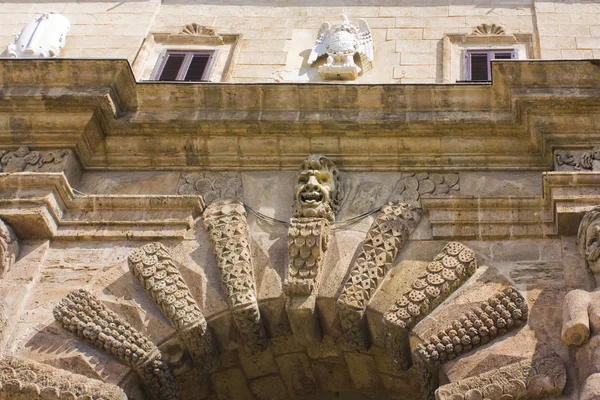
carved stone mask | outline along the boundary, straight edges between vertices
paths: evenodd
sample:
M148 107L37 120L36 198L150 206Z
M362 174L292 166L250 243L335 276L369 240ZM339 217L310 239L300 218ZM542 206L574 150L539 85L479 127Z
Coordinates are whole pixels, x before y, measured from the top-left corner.
M333 162L323 155L309 155L304 161L301 166L294 192L294 217L318 217L327 219L333 221L339 208L339 204L343 196L342 188L338 169Z
M578 243L580 254L584 259L589 269L594 273L600 272L600 207L596 207L584 215L578 230Z

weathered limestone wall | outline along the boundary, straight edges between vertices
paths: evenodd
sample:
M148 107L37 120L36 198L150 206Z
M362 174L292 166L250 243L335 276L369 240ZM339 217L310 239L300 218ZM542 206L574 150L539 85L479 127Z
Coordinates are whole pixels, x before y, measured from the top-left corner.
M584 1L482 0L465 2L461 0L427 2L413 1L384 4L380 2L362 2L352 5L341 2L272 3L248 2L241 4L225 2L166 1L147 0L124 2L97 2L87 3L61 2L34 3L4 2L0 7L0 44L5 45L33 18L43 12L59 12L69 19L72 28L60 57L127 58L132 64L139 55L145 64L139 70L137 80L148 79L156 61L156 55L145 59L144 50L137 54L148 33L178 33L186 24L197 23L213 29L219 34L241 34L243 37L231 82L312 82L321 80L316 68L325 61L309 66L307 60L321 23L325 21L336 23L341 13L347 14L351 21L363 17L372 29L375 52L373 68L354 82L363 83L433 83L446 82L443 69L451 63L443 48L444 34L469 34L480 24L498 24L509 34L531 34L533 49L525 58L563 59L600 57L600 8L594 1ZM455 72L452 82L459 78ZM460 57L459 51L453 57Z

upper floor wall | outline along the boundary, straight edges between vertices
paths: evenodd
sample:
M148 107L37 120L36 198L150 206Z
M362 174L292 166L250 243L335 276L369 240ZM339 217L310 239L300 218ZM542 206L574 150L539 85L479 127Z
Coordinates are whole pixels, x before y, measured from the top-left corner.
M363 70L352 83L451 83L470 79L471 67L477 67L468 58L470 50L487 51L488 60L499 50L510 51L513 59L561 59L600 58L600 4L596 1L482 0L330 1L310 0L298 1L204 0L158 0L87 2L25 2L14 0L0 4L0 43L4 48L33 19L43 13L56 12L65 16L72 25L60 57L75 58L127 58L132 64L138 81L156 79L165 63L164 55L167 50L206 52L212 56L203 79L215 82L318 82L323 80L317 69L326 62L326 56L309 66L309 57L322 22L339 23L339 14L347 14L351 23L358 25L358 18L364 19L370 28L374 51L372 62L354 57ZM501 28L492 32L476 32L484 24ZM186 25L196 24L192 35L180 34Z

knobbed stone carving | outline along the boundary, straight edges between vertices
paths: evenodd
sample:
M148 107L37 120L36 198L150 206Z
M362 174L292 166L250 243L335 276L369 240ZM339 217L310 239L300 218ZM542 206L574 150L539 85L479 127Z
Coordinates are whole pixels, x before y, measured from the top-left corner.
M371 345L364 315L371 298L383 280L400 250L406 245L410 234L420 221L421 210L412 205L391 203L382 207L372 224L363 243L361 252L351 268L350 274L343 286L342 291L337 301L338 313L341 320L342 329L350 346L357 350L365 350Z
M79 289L70 293L58 303L54 309L54 316L57 322L66 330L83 339L102 350L116 357L122 362L132 368L146 384L149 394L158 400L179 400L179 389L169 368L165 362L159 349L147 338L138 332L124 320L106 307L95 297L83 289Z
M178 332L193 358L197 366L204 372L213 372L219 365L219 355L206 321L199 307L182 277L166 247L160 243L149 243L131 253L128 259L129 267L136 278L159 307L163 313L171 322Z
M0 276L10 269L10 268L16 260L19 254L19 246L17 238L10 226L0 219Z
M510 330L521 326L527 321L528 313L528 306L520 292L510 286L492 296L481 305L473 308L458 319L452 322L449 327L432 336L429 340L417 346L414 353L414 358L421 375L422 391L427 399L433 399L433 394L438 385L438 377L437 370L441 364L471 350L487 343L497 337L504 335Z
M555 398L561 396L566 383L566 371L562 361L557 354L553 353L529 360L525 360L496 369L479 375L441 386L435 393L435 400L465 400L478 399L501 400Z
M268 345L266 333L258 307L249 241L249 235L245 209L241 201L217 201L208 206L204 213L204 224L209 233L212 247L221 275L221 280L234 320L245 346L251 351L264 351Z
M322 267L323 257L328 246L330 231L329 221L323 218L291 218L288 233L288 277L284 284L284 290L287 295L310 295L315 290L317 277Z
M0 360L0 398L5 399L52 400L79 399L100 400L127 400L127 396L119 387L44 364L9 356Z
M412 289L401 296L395 303L384 315L384 325L386 332L386 350L394 368L407 369L410 365L408 343L408 331L440 304L475 272L477 264L474 252L467 247L457 242L449 242L427 267L426 272L411 284Z

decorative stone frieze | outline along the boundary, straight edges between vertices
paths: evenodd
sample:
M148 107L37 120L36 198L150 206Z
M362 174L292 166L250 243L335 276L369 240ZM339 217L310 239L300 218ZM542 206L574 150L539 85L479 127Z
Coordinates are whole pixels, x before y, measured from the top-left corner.
M212 372L219 367L219 354L204 316L176 266L167 248L160 243L149 243L131 253L128 258L129 268L148 294L154 301L176 329L192 356L196 365L204 372Z
M592 149L583 151L579 150L560 150L555 152L555 170L564 171L596 171L600 170L600 146L594 146Z
M119 387L64 370L36 362L10 356L0 359L0 398L5 399L52 400L77 399L102 400L127 400L127 396Z
M510 286L492 296L480 306L475 307L451 323L449 327L432 336L429 340L416 347L413 358L421 375L422 392L425 399L433 399L435 391L439 384L437 372L441 364L457 357L508 333L512 329L522 326L527 321L528 313L528 306L520 292Z
M0 276L10 269L10 268L19 256L19 245L17 237L9 225L5 223L1 218L0 220Z
M66 330L109 354L114 356L126 365L132 368L146 385L147 392L156 400L179 400L179 389L170 370L157 347L147 338L138 332L117 314L107 308L95 297L83 289L79 289L70 293L57 304L54 309L54 316L57 322Z
M495 369L485 373L445 385L435 391L435 400L460 400L483 399L495 400L555 398L560 396L564 389L567 377L565 368L561 359L557 354L551 353L547 355L537 357L532 360L526 360Z
M401 296L395 303L384 315L384 323L386 338L385 346L389 358L394 368L406 369L410 366L408 336L408 331L446 299L476 271L477 263L474 252L467 247L457 242L449 242L427 267L425 273L417 278L411 285L412 289Z
M357 350L365 350L369 348L370 342L364 314L371 298L383 280L400 250L406 245L410 234L420 221L421 213L420 209L404 203L398 204L391 203L382 207L373 222L363 242L361 252L351 268L350 273L344 284L337 302L338 312L345 337L351 347Z
M350 23L346 15L341 15L341 24L332 25L328 22L323 22L320 28L314 45L308 60L309 65L313 64L320 56L327 54L327 63L319 67L319 73L323 79L351 80L355 80L362 68L356 65L353 58L356 53L365 57L369 63L373 61L373 39L367 22L363 19L358 19L358 27Z
M0 150L0 172L22 172L26 171L43 172L62 172L65 167L70 151L66 150L34 151L25 146L21 146L18 150L10 152L4 150Z
M24 29L15 37L14 43L9 44L7 48L7 53L9 57L57 57L64 46L66 42L66 37L70 29L70 24L67 18L57 13L44 13L26 25Z
M204 225L209 233L212 247L221 275L222 286L224 291L236 325L245 346L252 351L264 351L268 344L266 333L259 311L257 301L253 268L249 243L249 235L245 208L241 202L232 200L225 200L216 202L207 207L203 215Z
M243 193L242 180L239 173L231 172L185 172L182 173L177 186L177 193L182 195L197 194L202 195L206 205L210 204L218 200L231 199L243 200Z
M421 172L419 173L403 173L402 178L398 180L392 191L391 200L395 202L417 202L424 198L431 197L459 195L460 188L459 173L433 173Z

